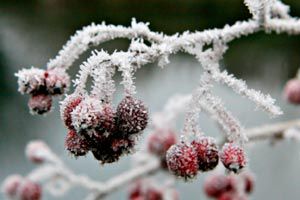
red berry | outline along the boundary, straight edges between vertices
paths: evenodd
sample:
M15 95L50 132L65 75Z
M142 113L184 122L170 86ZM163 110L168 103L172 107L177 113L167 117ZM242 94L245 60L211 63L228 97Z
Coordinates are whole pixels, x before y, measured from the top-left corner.
M70 79L69 75L65 72L65 70L57 68L58 69L52 69L45 72L44 75L46 83L47 91L52 95L61 95L65 93L68 88L70 84Z
M163 200L163 195L162 191L156 188L150 187L145 191L145 200Z
M29 180L25 180L20 186L18 190L18 193L20 200L40 200L42 195L42 189L40 185Z
M254 178L252 174L250 173L244 173L241 175L243 179L245 182L245 192L249 194L253 191L254 187Z
M135 140L131 138L127 138L116 134L111 137L105 139L101 142L98 143L96 147L93 147L92 152L95 158L101 162L103 164L116 162L122 155L126 154L131 153L135 144Z
M21 176L17 175L12 175L8 177L4 180L2 187L2 191L7 197L12 199L16 197L17 193L18 190L23 180L23 178Z
M246 156L243 149L239 146L237 144L231 143L225 143L220 154L220 158L222 162L227 169L236 173L246 166Z
M96 127L96 131L97 130L103 133L107 132L108 135L116 130L116 114L111 106L112 105L106 104L105 103L102 107L102 108L101 112L98 113L98 117L99 121Z
M284 97L291 103L296 104L300 104L300 80L298 79L290 79L286 84L284 90Z
M31 113L34 114L40 114L38 115L44 114L50 111L52 106L52 97L50 95L44 94L35 94L37 95L32 95L30 99L29 100L28 105Z
M78 156L83 156L87 154L90 148L89 149L89 145L87 141L87 140L79 136L74 130L70 130L67 135L66 139L65 140L65 146L68 151L72 154L77 157Z
M148 141L148 151L162 158L164 158L166 155L167 150L174 144L177 142L177 138L175 133L171 130L165 129L159 129L157 130L149 136Z
M60 110L61 114L61 117L66 127L68 127L70 129L74 129L73 124L72 126L72 121L71 114L74 109L79 105L82 100L82 96L73 94L74 95L71 95L67 96L61 104Z
M182 177L186 179L192 178L196 176L199 168L198 163L197 154L193 147L183 142L171 146L167 152L166 157L166 159L169 171L177 176Z
M198 158L199 170L204 171L208 171L213 169L218 165L219 157L219 153L217 145L215 139L211 137L204 137L204 136L198 138L191 143L197 153Z
M207 178L204 183L204 190L207 196L217 198L221 196L224 192L231 191L233 188L232 182L229 177L228 177L224 175L212 175Z
M136 183L130 188L129 195L129 200L136 200L140 198L142 199L143 194L142 187L142 183L140 181L136 181Z
M242 193L232 192L226 192L222 194L218 199L219 200L247 200L247 196L246 195Z
M163 191L160 189L148 183L149 182L139 180L138 182L137 180L133 187L132 186L129 192L129 200L163 200Z
M72 112L71 114L72 124L76 131L79 133L82 131L87 131L93 129L95 129L100 123L99 119L100 113L101 113L103 108L101 100L98 99L94 97L85 97Z
M130 96L126 96L119 104L117 108L117 114L119 129L124 133L131 134L135 134L140 132L144 130L146 127L148 123L148 111L146 107L142 101L134 98Z

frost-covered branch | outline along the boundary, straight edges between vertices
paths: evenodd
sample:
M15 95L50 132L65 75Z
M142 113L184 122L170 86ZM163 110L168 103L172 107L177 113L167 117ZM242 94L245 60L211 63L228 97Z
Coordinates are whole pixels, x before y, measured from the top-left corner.
M298 121L290 124L279 124L266 128L262 128L245 131L239 121L227 110L219 97L211 91L215 84L224 84L240 95L255 103L256 107L261 109L272 116L277 116L283 113L279 107L275 105L275 100L269 95L248 87L245 81L238 79L221 68L220 63L231 41L260 31L293 34L300 34L300 20L289 15L289 7L278 0L243 0L252 15L250 19L243 21L238 21L231 25L226 25L222 28L191 32L187 31L181 34L168 35L151 31L148 23L137 22L134 18L129 27L101 24L92 24L76 32L58 53L56 57L49 61L45 70L33 68L20 70L17 74L20 93L30 95L29 106L32 114L44 114L50 111L53 97L65 94L68 90L70 79L67 71L82 53L97 45L118 38L124 38L132 40L127 51L120 51L116 50L110 54L102 50L94 50L89 58L82 63L74 81L75 90L73 94L67 96L61 103L61 113L62 119L68 130L65 142L67 150L76 157L85 155L90 151L95 158L103 164L115 162L122 156L131 153L138 140L137 139L148 125L148 110L143 101L136 98L135 72L146 64L157 63L162 68L169 63L169 56L181 52L194 56L202 69L198 85L189 95L173 97L161 112L153 115L151 128L159 133L151 138L150 151L160 158L159 162L150 158L130 171L102 183L75 174L47 148L34 157L35 161L43 160L49 164L39 168L27 177L32 180L45 179L55 175L65 187L62 191L66 190L72 185L79 185L93 192L87 199L98 199L139 177L167 166L172 173L185 179L195 178L198 171L206 171L211 170L218 164L219 158L227 169L234 172L239 172L246 164L246 157L242 146L248 141L277 137L283 137L286 133L277 134L289 126L298 125ZM219 152L215 139L206 136L201 129L202 124L198 121L199 114L203 110L215 119L225 133L227 142ZM114 77L117 70L123 75L121 83L124 87L124 97L115 109L113 105L113 99L116 88ZM184 127L182 131L180 143L169 128L175 123L176 116L186 111ZM87 91L86 85L89 78L93 79L91 91ZM50 184L48 188L54 194L55 188L51 187L56 184ZM295 131L286 134L295 138ZM43 178L42 171L47 172ZM298 100L296 95L293 100ZM208 151L200 153L204 149Z

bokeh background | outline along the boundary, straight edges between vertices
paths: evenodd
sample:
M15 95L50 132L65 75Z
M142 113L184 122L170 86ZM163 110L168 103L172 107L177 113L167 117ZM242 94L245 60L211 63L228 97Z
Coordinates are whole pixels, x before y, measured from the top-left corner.
M14 73L24 67L36 66L44 68L48 60L56 55L63 45L76 30L92 22L99 23L103 21L114 24L129 25L133 16L139 21L150 22L150 28L155 31L160 31L170 34L187 30L191 31L224 26L250 17L241 0L97 0L28 0L24 1L16 0L0 0L0 183L8 174L17 173L25 175L35 166L24 157L24 147L29 140L36 139L45 140L76 172L86 174L97 180L106 180L130 167L130 156L121 159L118 163L107 166L99 166L91 155L76 160L70 157L64 149L64 139L66 132L60 119L57 100L55 104L55 110L46 117L32 116L28 112L26 96L21 96L17 91L17 85ZM300 36L295 36L259 33L234 41L229 44L230 49L225 54L222 66L238 77L246 80L249 86L271 94L284 111L284 115L271 120L264 112L255 111L255 105L247 100L238 96L225 86L219 85L215 88L215 93L223 98L227 106L241 121L246 128L273 122L289 120L298 118L300 113L300 107L290 105L282 99L282 89L286 81L295 75L297 70L300 66ZM300 143L285 141L273 146L268 142L260 142L248 150L250 162L250 169L256 174L257 184L251 199L255 200L268 199L276 200L289 199L299 199L300 193ZM162 70L154 65L147 65L138 72L136 81L139 97L149 105L151 112L159 111L170 96L177 93L188 93L196 86L201 73L200 66L193 57L183 54L179 54L171 57L171 63ZM206 174L200 174L195 182L184 183L180 180L176 185L180 192L181 199L197 200L206 198L202 191L202 184ZM208 135L218 136L219 132L214 123L205 115L201 115L200 125ZM99 49L103 48L111 52L115 49L126 49L129 43L125 40L119 39L94 48ZM76 187L72 192L58 199L84 199L86 191ZM291 13L295 16L300 16L300 0L283 0L291 6ZM126 187L107 198L108 200L127 199ZM80 63L86 59L90 52L86 52L73 66L70 74L74 75ZM120 101L123 92L119 89L114 102ZM178 132L182 126L182 117L178 122ZM46 193L43 199L55 199ZM121 80L117 75L116 80ZM148 134L147 130L144 136Z

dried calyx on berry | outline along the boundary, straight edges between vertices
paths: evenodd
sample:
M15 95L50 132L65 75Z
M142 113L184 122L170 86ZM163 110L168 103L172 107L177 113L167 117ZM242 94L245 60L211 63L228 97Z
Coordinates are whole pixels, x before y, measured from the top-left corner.
M135 134L139 133L145 129L148 123L148 110L142 101L134 98L135 97L130 96L126 96L119 104L117 108L117 112L118 126L119 130L123 132L125 134Z
M168 167L169 171L175 175L183 178L186 180L192 178L193 178L197 175L199 166L198 163L197 153L193 147L185 142L181 141L179 144L175 144L171 146L167 152L166 156L166 160Z
M202 171L208 171L213 169L218 165L219 157L219 153L218 148L216 142L217 141L213 138L211 137L201 136L193 140L191 144L197 153L198 158L199 170Z
M51 95L61 95L67 92L68 89L70 85L70 79L69 75L65 72L65 70L59 68L55 69L57 68L49 70L48 70L44 73L46 85L46 87L48 91Z
M223 164L227 169L236 173L238 173L241 169L245 167L247 162L246 156L244 151L238 144L230 143L225 143L220 153L220 158Z
M19 85L18 91L22 94L32 94L41 93L41 92L45 93L46 89L45 79L44 75L45 71L44 70L32 67L33 68L27 69L23 69L19 71L19 72L14 75L18 77L18 87Z

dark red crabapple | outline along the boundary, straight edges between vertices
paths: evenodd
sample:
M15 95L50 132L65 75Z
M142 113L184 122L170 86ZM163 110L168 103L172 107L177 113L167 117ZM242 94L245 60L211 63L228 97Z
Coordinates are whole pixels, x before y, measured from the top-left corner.
M184 142L180 142L179 144L175 144L171 146L167 152L166 157L166 161L170 172L179 177L181 177L187 180L196 176L199 168L198 163L197 154L193 147L191 145L187 144Z
M40 94L32 95L29 100L28 104L30 111L30 113L35 114L37 114L41 115L47 113L51 110L52 104L52 99L51 95L45 94L41 93L43 94Z
M232 143L225 143L220 153L220 158L223 164L227 169L236 173L246 166L246 156L244 151L239 145Z
M217 145L215 139L211 137L201 136L192 141L192 143L191 143L197 153L198 158L199 170L202 171L208 171L213 169L218 165L219 157L219 153Z
M119 104L117 108L117 114L119 130L126 134L135 134L140 132L144 130L146 127L148 123L148 110L142 101L134 98L135 97L130 96L126 96Z

